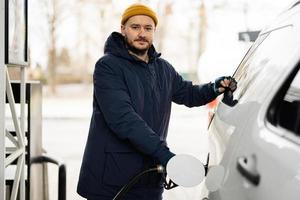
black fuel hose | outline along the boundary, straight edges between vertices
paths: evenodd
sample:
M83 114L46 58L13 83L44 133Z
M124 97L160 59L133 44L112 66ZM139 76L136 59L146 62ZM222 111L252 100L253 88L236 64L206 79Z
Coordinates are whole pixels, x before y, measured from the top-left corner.
M160 173L164 173L164 167L160 165L156 166L158 167L152 168L151 168L140 173L134 177L124 186L121 189L113 199L114 200L122 200L124 196L132 187L138 180L146 174L153 172Z

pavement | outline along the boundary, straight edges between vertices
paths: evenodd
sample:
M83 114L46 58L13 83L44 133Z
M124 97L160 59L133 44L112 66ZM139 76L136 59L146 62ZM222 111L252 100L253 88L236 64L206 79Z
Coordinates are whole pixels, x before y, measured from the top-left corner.
M65 85L57 87L57 94L53 96L48 95L46 86L43 90L43 145L48 154L62 160L67 165L67 200L84 200L76 192L76 186L83 153L87 136L92 108L92 85ZM169 130L168 143L171 150L177 154L189 154L196 157L205 163L208 150L208 144L206 128L207 124L207 112L205 107L191 108L173 104ZM199 200L205 190L202 183L199 186L191 188L178 187L174 189L164 192L164 200ZM50 200L57 200L57 168L54 166L49 166L49 187Z

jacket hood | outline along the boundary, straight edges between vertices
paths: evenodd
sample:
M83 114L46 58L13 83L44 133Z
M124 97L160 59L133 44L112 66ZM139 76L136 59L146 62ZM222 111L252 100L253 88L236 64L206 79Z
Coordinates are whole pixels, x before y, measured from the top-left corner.
M123 37L122 34L121 34L117 32L113 32L108 38L105 44L104 49L104 54L112 54L116 56L124 58L130 60L137 60L137 58L136 58L130 54L129 54L128 50L125 45L124 35ZM153 45L152 44L148 51L149 59L149 61L154 60L160 56L161 54L156 52L156 51Z

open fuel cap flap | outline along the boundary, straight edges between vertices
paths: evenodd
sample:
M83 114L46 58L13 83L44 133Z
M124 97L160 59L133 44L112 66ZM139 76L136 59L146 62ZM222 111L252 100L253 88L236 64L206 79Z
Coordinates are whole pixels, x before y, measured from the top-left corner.
M205 176L205 170L204 166L201 161L200 161L196 158L190 155L183 154L179 154L171 158L167 164L166 169L168 175L171 180L178 185L185 187L193 187L201 183L203 180Z

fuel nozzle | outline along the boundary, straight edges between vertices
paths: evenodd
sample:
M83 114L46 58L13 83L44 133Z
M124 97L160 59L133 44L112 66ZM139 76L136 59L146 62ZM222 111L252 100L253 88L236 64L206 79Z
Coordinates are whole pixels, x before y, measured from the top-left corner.
M165 173L165 168L161 165L157 165L157 166L144 171L140 173L134 177L124 186L121 189L114 198L113 200L119 200L123 199L123 198L127 192L131 189L133 185L135 185L137 181L145 175L149 173Z

